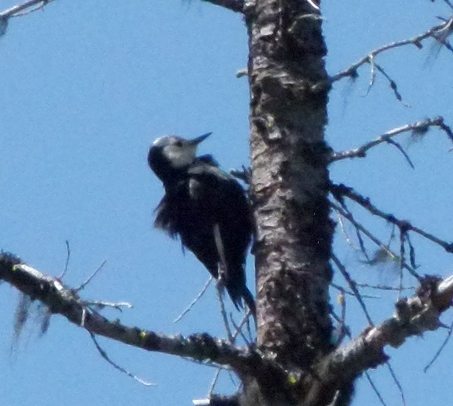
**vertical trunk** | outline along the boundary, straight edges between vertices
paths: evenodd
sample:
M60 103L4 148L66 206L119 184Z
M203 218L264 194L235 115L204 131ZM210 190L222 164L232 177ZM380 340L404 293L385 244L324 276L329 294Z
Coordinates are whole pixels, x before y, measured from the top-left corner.
M311 86L327 78L323 58L326 53L319 12L306 0L247 0L245 7L246 20L249 34L249 77L251 93L250 123L251 127L252 195L257 231L255 248L257 281L258 345L262 352L275 359L284 369L300 373L332 348L328 288L331 277L329 262L333 230L327 201L328 183L327 157L328 149L324 141L324 130L327 120L328 89L312 92Z

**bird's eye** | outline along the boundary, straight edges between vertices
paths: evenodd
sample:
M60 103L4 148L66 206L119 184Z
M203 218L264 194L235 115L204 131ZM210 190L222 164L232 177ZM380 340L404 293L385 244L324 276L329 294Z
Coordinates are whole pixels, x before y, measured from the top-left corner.
M180 141L176 141L174 145L176 145L178 147L182 147L183 145L184 144Z

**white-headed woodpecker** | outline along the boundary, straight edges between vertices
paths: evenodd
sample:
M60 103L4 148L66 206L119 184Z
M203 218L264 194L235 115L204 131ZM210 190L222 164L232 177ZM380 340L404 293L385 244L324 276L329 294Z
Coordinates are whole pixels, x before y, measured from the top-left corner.
M192 251L216 280L220 279L226 288L236 308L242 307L242 298L255 317L255 305L253 297L246 285L245 268L245 261L252 234L252 224L249 206L244 190L234 177L221 170L211 155L196 156L197 146L211 134L209 133L190 140L175 136L166 136L156 139L149 150L148 161L150 167L163 183L165 190L165 194L156 209L155 226L164 230L173 238L179 236L183 246Z

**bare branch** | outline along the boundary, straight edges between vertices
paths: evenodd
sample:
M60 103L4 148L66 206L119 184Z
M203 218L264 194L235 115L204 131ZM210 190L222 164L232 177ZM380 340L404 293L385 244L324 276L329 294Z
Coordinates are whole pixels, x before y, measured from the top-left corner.
M401 94L399 92L398 87L395 80L392 79L392 78L387 72L384 68L375 62L373 62L373 64L378 71L382 74L389 83L390 86L397 100L401 102L404 106L409 107L408 105L403 102ZM371 81L368 89L368 93L370 91L373 84Z
M63 279L66 274L68 270L71 254L71 252L70 245L68 240L65 241L66 249L66 259L64 268L62 272L58 278L61 279Z
M336 266L347 282L349 286L353 292L363 311L365 315L370 326L373 326L374 324L369 313L361 295L357 287L355 281L351 277L347 271L345 267L333 253L332 255L332 259Z
M450 339L453 332L453 321L449 326L447 335L439 348L430 362L425 366L424 370L425 374L428 370L434 363L438 358L447 344Z
M12 17L16 17L24 15L42 8L54 0L28 0L21 4L16 5L9 8L1 12L0 13L0 19L7 19Z
M370 199L361 195L351 188L343 184L337 184L339 185L332 184L331 189L332 193L340 198L347 197L357 203L370 212L370 213L379 217L398 227L403 232L407 232L411 231L431 241L445 249L449 253L453 253L453 243L449 243L413 225L409 221L397 219L393 214L383 212L371 203Z
M94 343L96 348L100 354L103 359L104 359L116 369L123 373L132 378L141 384L145 386L155 386L156 384L146 381L127 370L111 360L106 351L101 347L96 338L95 334L94 334L90 332L91 333L89 333Z
M406 402L404 392L404 390L394 370L389 361L387 361L386 364L387 367L393 380L396 385L401 397L403 406L406 406Z
M226 311L224 302L223 297L224 288L222 284L221 279L216 285L216 289L218 300L220 304L220 311L225 328L227 334L228 340L229 343L233 343L233 338Z
M453 9L453 3L449 0L444 0L444 1L449 7Z
M201 0L203 1L211 3L215 5L221 6L225 8L229 9L235 12L241 12L242 14L244 7L244 1L242 0Z
M379 390L376 385L375 385L368 372L366 372L365 375L367 379L373 390L377 396L382 406L387 406L387 405L382 396Z
M371 285L366 283L362 283L356 282L356 286L360 287L361 288L365 288L378 290L391 291L411 290L415 290L415 287L401 287L403 288L377 284L379 285Z
M361 224L356 220L352 214L348 209L344 207L344 203L342 202L344 208L341 207L330 201L330 206L336 210L340 214L349 221L359 230L366 236L375 244L379 247L379 250L393 260L400 259L400 264L404 269L408 270L410 274L418 280L422 278L417 274L416 270L409 265L402 261L392 250ZM339 201L341 201L341 196L333 196ZM376 262L376 260L366 262L369 264L372 264Z
M332 384L338 385L346 384L370 368L374 368L387 362L388 358L384 351L385 347L390 346L396 348L400 346L410 337L419 336L425 332L435 330L442 326L439 318L441 314L451 306L453 295L453 275L443 280L433 277L426 277L422 282L417 294L410 298L398 301L396 305L396 314L379 325L367 328L356 338L349 343L337 349L320 361L313 371L314 376L322 377L323 383L311 389L313 391L334 390L328 386ZM343 382L337 382L340 376Z
M432 38L439 42L439 34L444 33L451 28L453 17L452 17L442 23L431 28L427 31L411 38L399 41L393 42L373 50L368 54L346 69L330 77L330 84L345 77L357 77L357 70L363 65L372 62L375 58L378 55L389 50L409 45L413 45L420 49L423 47L422 42L428 38Z
M123 308L129 309L134 308L132 304L128 302L114 302L100 301L96 300L94 301L83 301L83 304L89 307L93 307L98 309L111 308L112 308L121 312L122 312Z
M92 274L83 282L82 283L76 290L78 292L84 289L103 268L105 265L107 261L108 260L104 260Z
M261 362L260 357L246 349L237 347L224 340L219 339L206 334L194 334L187 337L179 336L170 336L156 333L152 331L135 327L129 327L118 322L109 320L85 305L75 290L65 286L57 279L43 273L22 263L18 257L3 252L0 256L0 280L4 280L15 287L33 300L38 300L48 307L50 314L60 314L79 327L83 326L88 332L110 338L114 340L146 350L171 354L192 359L199 362L229 366L238 371L250 371L250 368L256 368Z
M207 290L209 286L213 279L211 275L208 280L205 283L201 290L197 295L185 309L173 320L173 323L176 323L180 321L187 313L191 311L191 310L204 294Z
M453 135L450 128L444 123L444 119L441 117L436 117L431 119L422 120L393 129L379 136L373 140L364 144L357 148L340 152L333 153L329 161L332 162L348 158L361 158L366 157L367 151L376 146L385 142L390 143L392 138L400 134L408 132L419 133L424 133L431 127L438 127L445 132L453 143Z

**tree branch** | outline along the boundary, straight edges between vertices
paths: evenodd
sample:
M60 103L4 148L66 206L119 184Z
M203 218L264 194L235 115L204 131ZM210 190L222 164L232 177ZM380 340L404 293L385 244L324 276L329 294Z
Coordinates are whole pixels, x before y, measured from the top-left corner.
M225 8L229 9L235 12L243 12L244 6L244 1L242 0L201 0L203 1L211 3L215 5L221 6Z
M443 38L444 34L450 29L453 22L453 17L451 17L442 23L431 28L425 32L408 39L393 42L373 50L368 54L346 69L330 77L330 84L345 77L356 77L358 68L367 63L369 63L378 55L389 50L409 45L413 45L420 49L423 48L422 42L429 38L433 38L437 41L445 41ZM441 37L438 36L440 33Z
M443 325L439 320L440 315L451 306L453 298L453 275L443 279L432 277L426 277L422 282L415 296L401 300L396 303L396 314L379 325L367 328L356 338L344 346L337 349L323 359L313 368L313 375L320 379L319 385L311 385L311 391L316 392L322 391L327 392L336 390L332 385L346 384L370 368L374 368L387 362L388 358L384 351L386 346L397 348L405 342L408 337L419 336L425 332L435 330ZM311 397L319 399L319 393L312 393ZM305 379L310 380L307 376Z
M358 77L358 69L365 64L369 64L373 67L374 61L376 56L384 52L397 48L409 45L413 45L420 49L424 48L422 42L427 39L432 38L446 47L447 49L452 50L451 45L447 42L446 38L453 32L452 28L453 22L453 15L448 19L443 19L442 23L431 28L427 31L411 38L399 41L395 41L375 49L345 69L330 77L326 80L320 81L311 87L311 91L316 92L328 88L335 82L346 77L353 78L353 79ZM372 71L372 82L374 73Z
M0 19L8 19L11 17L15 17L21 15L27 14L29 12L35 11L42 8L53 0L28 0L21 4L16 5L9 8L1 12L0 13Z
M445 241L417 227L412 225L409 221L396 218L393 214L383 212L371 203L370 199L359 194L352 188L342 184L332 184L330 187L332 193L336 199L341 201L342 197L346 197L354 201L370 212L370 213L379 217L398 227L403 234L411 231L435 243L445 249L449 253L453 253L453 243Z
M246 373L257 367L261 362L257 354L245 349L237 347L223 340L211 336L205 333L191 335L187 337L179 336L169 336L136 327L128 327L116 321L111 321L102 316L90 306L88 301L81 299L76 290L67 287L59 280L43 273L22 263L18 257L7 253L0 253L0 280L4 280L15 287L33 300L38 300L47 306L51 314L60 314L76 325L85 328L88 332L110 338L117 341L149 351L153 351L185 357L199 362L216 364L231 367L237 371Z
M360 223L356 220L352 214L343 204L343 208L339 206L332 202L330 202L331 207L335 209L338 213L349 221L357 230L361 232L366 236L377 246L379 250L378 252L383 254L387 257L394 261L398 259L401 267L409 271L410 274L418 280L420 281L421 277L417 273L415 269L405 262L404 258L399 258L398 255L391 250L390 247L385 244L374 235ZM372 265L382 261L381 256L378 256L375 258L367 261L366 263ZM341 202L341 195L340 198L334 196L337 200Z
M333 153L330 159L331 162L349 158L362 158L366 157L367 151L376 146L385 142L389 143L393 137L405 132L424 133L431 127L436 126L444 131L453 143L453 132L444 122L443 117L435 117L435 118L418 121L414 123L405 125L391 130L366 143L359 147L349 150Z

